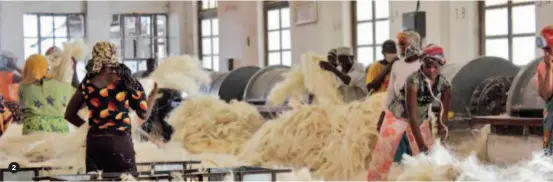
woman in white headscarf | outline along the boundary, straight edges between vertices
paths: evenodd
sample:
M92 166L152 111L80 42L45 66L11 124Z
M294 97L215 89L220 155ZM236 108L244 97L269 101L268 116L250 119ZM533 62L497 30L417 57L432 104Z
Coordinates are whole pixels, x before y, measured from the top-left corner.
M350 102L355 100L359 100L367 96L368 93L365 81L365 69L363 65L355 61L351 48L345 47L341 47L334 49L337 63L333 63L332 61L326 62L319 62L322 69L329 71L335 74L341 82L340 87L338 88L345 102ZM330 57L332 52L328 52Z

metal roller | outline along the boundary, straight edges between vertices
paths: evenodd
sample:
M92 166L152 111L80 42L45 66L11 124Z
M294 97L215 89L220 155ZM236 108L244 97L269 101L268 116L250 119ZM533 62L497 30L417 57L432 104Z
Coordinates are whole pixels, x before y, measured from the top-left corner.
M442 74L451 81L452 87L451 92L450 111L454 112L455 115L468 116L471 109L470 106L472 96L477 87L484 82L488 78L501 76L506 77L514 77L520 68L507 60L497 57L484 56L467 62L455 63L447 64L443 69Z
M515 77L509 91L507 101L507 110L508 114L512 116L531 117L542 117L542 113L544 106L545 102L541 98L538 93L537 76L536 74L537 68L543 57L541 57L536 59L531 62L520 71Z
M205 85L201 85L200 90L202 93L206 93L209 94L210 92L211 86L212 88L212 83L219 79L224 75L228 73L229 72L210 72L211 83Z
M242 67L234 70L230 72L222 73L223 74L218 76L213 74L212 78L214 78L209 89L209 93L213 95L218 95L220 99L228 102L234 99L239 100L243 100L244 91L247 84L250 79L254 74L260 70L260 68L255 66L245 66L247 67Z
M273 66L269 66L262 69L253 75L246 85L243 97L245 101L256 104L261 104L261 105L265 104L266 98L268 97L269 93L274 86L276 84L284 79L283 74L290 69L290 67L281 65L275 65Z

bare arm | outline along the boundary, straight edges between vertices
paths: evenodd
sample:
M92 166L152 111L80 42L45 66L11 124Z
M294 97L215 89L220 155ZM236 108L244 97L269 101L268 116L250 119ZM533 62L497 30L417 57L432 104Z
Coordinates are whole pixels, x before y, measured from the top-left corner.
M545 75L541 74L538 74L538 83L539 81L538 90L539 94L542 99L547 102L548 101L550 100L552 95L553 95L553 70L550 66L546 66L545 73Z
M77 60L76 62L75 58L72 57L73 63L74 63L73 66L73 71L72 86L74 87L78 87L79 83L77 72Z
M440 122L445 125L447 125L449 108L451 94L450 92L450 88L446 88L442 94L441 98L440 98L442 103L443 111L441 111L443 114L441 118L440 117ZM438 125L438 129L439 129L444 126L441 125Z
M351 77L346 74L343 73L335 68L330 70L330 71L336 75L344 84L349 85L350 81L351 81Z
M382 83L385 79L385 78L391 71L391 67L392 69L393 62L386 66L384 71L377 75L374 80L373 80L368 84L367 85L367 89L370 91L374 89L378 89ZM369 70L372 71L374 70ZM369 74L371 74L370 72Z
M147 107L146 112L137 112L138 117L142 120L142 122L138 124L141 125L149 118L156 100L158 91L157 84L154 84L154 87L150 93L146 102L147 103Z
M416 141L419 148L424 148L426 147L418 124L419 120L417 108L417 89L414 85L407 83L406 82L406 87L407 87L406 91L407 95L406 101L408 116L408 120L412 131Z
M66 109L65 115L65 119L75 126L79 127L86 122L83 120L78 116L78 112L81 107L84 103L84 101L82 93L78 90L74 93L74 94L69 102L68 106Z

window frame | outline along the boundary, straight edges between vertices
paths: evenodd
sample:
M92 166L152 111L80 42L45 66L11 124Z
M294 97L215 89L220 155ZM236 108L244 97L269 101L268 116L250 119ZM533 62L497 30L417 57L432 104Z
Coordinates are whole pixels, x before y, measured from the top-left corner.
M137 70L133 70L132 69L133 73L140 72L140 64L152 58L158 60L159 58L157 53L159 52L158 47L159 44L158 39L166 39L161 45L165 45L165 54L163 55L168 55L170 49L169 38L169 17L167 13L124 13L122 14L116 14L119 18L119 29L120 27L119 36L115 39L119 39L120 43L120 47L119 49L121 61L124 64L129 61L135 61ZM133 58L127 58L125 54L125 42L126 38L136 39L140 37L127 37L126 34L125 21L125 17L134 17L139 19L145 16L151 18L151 24L149 28L151 31L151 36L149 37L150 43L150 58L137 58L137 48L133 46ZM165 24L165 36L157 36L158 29L157 20L157 16L164 16L166 21ZM140 21L136 21L136 24L140 24ZM114 40L113 36L111 39Z
M213 19L217 19L218 22L218 15L217 11L218 5L217 0L213 0L216 4L215 3L215 7L211 8L203 9L203 1L199 0L201 1L196 1L197 3L198 23L198 56L202 62L204 57L203 50L203 38L209 38L211 42L211 48L212 52L209 54L205 54L205 56L210 56L211 58L211 68L207 68L203 67L203 63L202 64L202 68L207 69L216 70L220 70L220 66L219 64L219 68L215 69L215 60L213 59L215 56L219 57L219 62L220 60L220 49L217 54L213 53L214 48L213 39L215 38L219 38L220 31L219 30L217 35L213 35L213 22L212 24ZM211 34L208 36L203 36L202 33L202 20L210 20L210 28Z
M285 28L282 28L282 17L280 8L281 9L286 8L290 8L290 3L287 1L264 1L263 4L263 15L264 21L263 25L264 37L264 47L265 55L264 66L269 66L269 54L272 53L279 52L281 56L280 64L277 65L281 65L288 66L283 64L282 55L283 52L287 52L288 51L292 54L292 46L291 44L289 49L283 49L282 46L283 39L282 38L282 31L289 30L291 33L291 29L292 23L291 21L289 27ZM268 30L268 12L271 10L276 10L274 9L279 9L279 28L277 29L272 30ZM268 36L270 32L276 32L276 31L280 32L280 38L279 36L280 46L278 50L269 50L269 40ZM291 63L293 66L293 60L292 58Z
M508 56L507 60L513 63L513 39L520 37L535 37L535 32L529 33L519 33L515 34L513 33L512 10L515 7L522 6L535 5L534 1L523 2L519 2L513 3L513 0L508 0L506 4L495 5L487 6L486 8L485 1L478 1L478 7L479 37L479 41L478 39L479 47L479 56L486 56L486 39L507 39L508 45ZM507 9L507 35L502 35L486 36L486 10L500 9L505 8Z
M38 42L34 43L38 46L38 54L45 54L45 52L51 47L44 48L44 50L41 49L43 49L41 44L40 43L43 39L47 39L49 38L53 39L54 47L55 45L55 40L65 38L69 41L73 39L70 33L69 24L69 16L76 15L80 16L82 17L83 27L83 34L82 39L85 40L87 39L87 22L86 18L87 18L85 13L35 13L31 12L29 13L24 13L23 16L29 15L36 16L37 20L36 25L37 23L37 32L36 37L31 37L25 36L24 32L23 35L23 41L25 41L25 39L36 38ZM59 37L55 35L56 28L54 19L53 19L52 24L52 36L42 36L41 33L42 31L41 24L40 20L41 16L49 16L53 18L58 16L65 16L66 18L66 36L61 36ZM25 53L25 42L24 44L24 55ZM24 24L22 28L26 28L24 26ZM64 47L58 47L61 49Z
M373 59L367 64L371 64L376 61L378 57L377 54L382 54L377 52L377 47L382 47L384 42L376 42L376 35L377 29L376 22L388 21L388 26L390 26L390 14L385 18L376 18L376 0L370 0L372 5L371 7L372 9L371 19L358 21L357 16L357 1L353 0L350 4L351 10L351 22L352 28L351 26L352 33L351 35L353 51L356 59L359 59L358 52L358 48L372 47L373 55ZM357 32L358 25L363 23L372 23L372 44L363 45L359 45L357 41L358 35L358 30ZM387 1L388 3L391 1ZM386 39L390 39L389 37Z

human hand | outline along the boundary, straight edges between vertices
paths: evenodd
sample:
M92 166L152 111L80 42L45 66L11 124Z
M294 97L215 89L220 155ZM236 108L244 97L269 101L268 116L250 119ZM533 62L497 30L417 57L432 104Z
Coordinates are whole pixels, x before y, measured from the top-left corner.
M320 64L318 65L322 68L321 69L329 71L335 68L333 64L329 62L322 61L318 63Z
M428 147L424 144L419 144L418 148L419 146L419 151L420 153L424 153L428 152Z
M151 96L156 95L157 95L158 91L158 87L157 82L154 82L154 84L152 90L151 90L149 95Z

